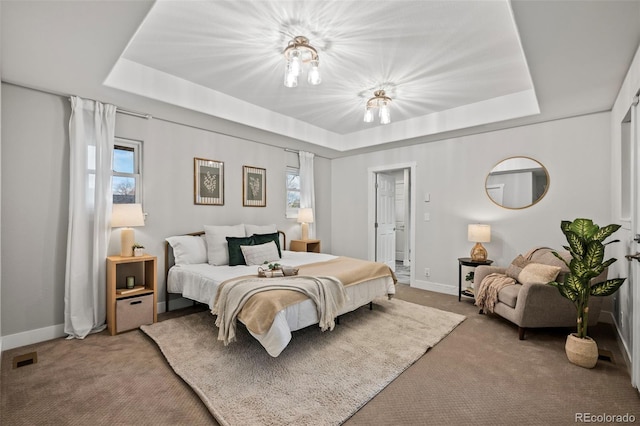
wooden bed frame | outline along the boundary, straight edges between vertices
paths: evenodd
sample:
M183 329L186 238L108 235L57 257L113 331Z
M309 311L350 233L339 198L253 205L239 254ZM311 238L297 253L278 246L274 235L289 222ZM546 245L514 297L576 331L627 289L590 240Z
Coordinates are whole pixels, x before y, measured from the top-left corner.
M169 269L174 265L173 260L171 263L170 260L171 259L175 260L172 255L172 248L170 244L165 240L164 245L164 259L165 269L164 273L165 279L165 312L169 312L169 302L168 279ZM282 250L286 250L286 235L283 231L277 230L278 234L282 241ZM200 231L198 232L184 234L182 235L195 236L201 236L205 234L205 231ZM194 305L199 302L193 301Z

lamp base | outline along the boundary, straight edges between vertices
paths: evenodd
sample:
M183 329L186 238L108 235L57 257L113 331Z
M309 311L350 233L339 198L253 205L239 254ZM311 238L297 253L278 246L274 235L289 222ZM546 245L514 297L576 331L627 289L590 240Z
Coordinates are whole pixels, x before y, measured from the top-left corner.
M474 245L474 246L471 251L470 256L472 261L481 262L486 261L488 256L487 251L479 242Z
M133 228L121 228L121 257L133 257L133 246L135 243L135 236Z
M309 227L308 223L304 222L301 225L301 238L302 240L306 240L310 239L308 237Z

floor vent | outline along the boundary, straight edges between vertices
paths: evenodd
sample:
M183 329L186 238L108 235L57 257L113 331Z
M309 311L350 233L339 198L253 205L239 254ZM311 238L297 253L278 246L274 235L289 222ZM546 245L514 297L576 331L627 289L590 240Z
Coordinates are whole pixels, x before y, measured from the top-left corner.
M608 350L604 349L599 349L598 352L598 359L614 363L614 357L612 352Z
M37 363L37 352L33 352L21 355L20 355L13 358L13 367L14 369L18 368Z

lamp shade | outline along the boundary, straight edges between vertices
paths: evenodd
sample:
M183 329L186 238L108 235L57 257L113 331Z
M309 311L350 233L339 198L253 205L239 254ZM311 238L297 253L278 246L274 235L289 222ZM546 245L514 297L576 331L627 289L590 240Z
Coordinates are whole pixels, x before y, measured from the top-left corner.
M491 242L491 229L490 225L484 224L468 224L468 241L473 242Z
M313 209L311 208L300 208L298 211L298 215L297 222L300 223L312 223L314 222Z
M111 227L127 227L144 226L144 217L141 204L114 204L112 212Z

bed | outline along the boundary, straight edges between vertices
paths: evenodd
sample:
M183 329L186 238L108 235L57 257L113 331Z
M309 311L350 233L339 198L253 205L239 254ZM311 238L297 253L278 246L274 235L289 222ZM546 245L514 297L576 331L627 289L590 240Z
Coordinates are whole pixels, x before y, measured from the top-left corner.
M299 269L301 277L306 275L325 278L340 277L346 299L336 312L338 316L370 303L377 297L391 297L395 292L395 277L392 271L382 264L321 253L296 252L282 249L286 246L286 237L283 232L275 230L275 225L260 226L244 225L205 227L205 231L167 238L165 244L166 311L169 311L169 294L179 294L185 298L208 305L213 312L216 307L216 297L221 288L233 281L252 278L257 279L259 269L266 269L266 265L238 263L237 254L238 243L248 259L251 254L245 244L253 244L252 251L268 245L272 249L270 240L263 244L264 238L277 239L278 252L276 261L281 265ZM249 332L265 349L270 356L277 357L286 348L292 337L292 332L320 322L317 306L310 298L299 295L286 303L268 319L266 325L256 327L255 322L247 323L246 318L250 318L250 314L238 315L238 320L246 326ZM259 278L264 282L277 283L280 278ZM269 291L269 296L277 298L281 293ZM376 273L362 274L363 267ZM263 296L254 295L251 300ZM251 308L244 306L243 312ZM353 264L354 271L349 270Z

